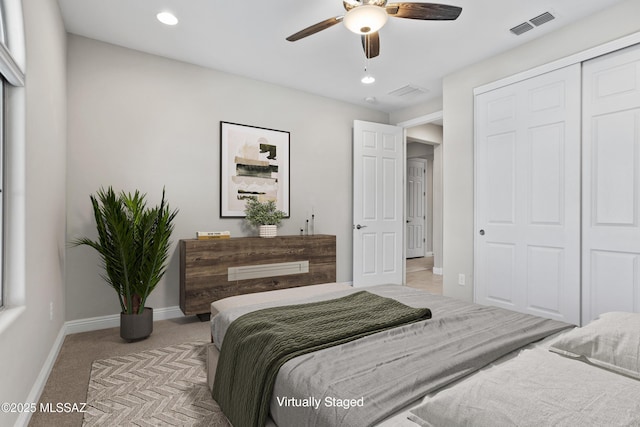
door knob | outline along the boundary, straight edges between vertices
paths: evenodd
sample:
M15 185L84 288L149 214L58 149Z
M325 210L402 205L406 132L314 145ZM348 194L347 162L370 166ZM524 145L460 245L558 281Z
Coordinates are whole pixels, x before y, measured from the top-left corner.
M364 226L359 224L358 224L355 228L359 230L359 229L364 228L368 227L365 225Z
M485 232L482 228L480 231L479 229L479 234L482 236L484 236Z

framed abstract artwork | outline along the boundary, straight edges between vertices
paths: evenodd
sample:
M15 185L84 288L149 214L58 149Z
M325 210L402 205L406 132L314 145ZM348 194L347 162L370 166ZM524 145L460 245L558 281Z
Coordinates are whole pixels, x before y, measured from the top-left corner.
M290 159L289 155L290 133L285 131L276 130L220 121L220 130L221 154L220 205L220 218L244 218L245 201L251 197L261 201L274 200L279 210L285 212L286 217L290 217Z

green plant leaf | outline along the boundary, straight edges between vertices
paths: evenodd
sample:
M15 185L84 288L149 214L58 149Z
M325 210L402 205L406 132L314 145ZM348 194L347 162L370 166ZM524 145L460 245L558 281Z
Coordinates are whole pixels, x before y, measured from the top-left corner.
M72 241L73 246L86 245L92 247L99 253L104 271L103 278L117 293L123 314L142 313L147 298L164 275L169 255L170 239L177 210L171 211L165 199L165 190L163 189L161 204L152 208L147 208L145 199L146 195L136 190L133 194L122 192L116 195L113 188L97 190L96 196L90 195L99 239L94 240L84 237Z
M261 202L256 198L252 198L246 200L245 215L245 220L253 226L257 227L261 225L273 225L280 226L282 219L287 215L282 211L278 210L275 201L271 200L265 202Z

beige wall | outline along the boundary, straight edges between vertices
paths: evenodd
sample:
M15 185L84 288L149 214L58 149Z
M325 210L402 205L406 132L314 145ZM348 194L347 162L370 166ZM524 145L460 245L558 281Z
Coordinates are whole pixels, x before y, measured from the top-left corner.
M102 186L146 192L150 202L157 202L164 185L170 205L178 209L168 272L147 302L151 307L161 308L179 305L179 256L176 244L179 239L194 237L196 231L230 230L233 236L250 235L240 219L219 219L219 147L220 120L287 131L291 132L291 218L284 221L280 234L298 234L314 208L316 233L337 234L337 281L350 281L352 276L352 127L354 119L388 123L387 114L317 96L131 50L69 34L68 42L68 239L83 235L96 236L88 197ZM100 278L99 258L89 247L76 247L67 250L67 320L117 314L120 310L115 294Z
M0 388L0 401L26 402L65 320L71 320L118 313L119 309L114 293L99 278L98 258L86 248L65 249L67 239L93 232L88 196L102 185L146 191L151 201L157 201L163 184L172 205L180 209L173 240L191 237L196 230L230 229L234 235L247 234L239 220L219 219L219 120L223 120L291 131L292 215L280 232L296 233L314 206L318 232L338 234L338 280L351 280L351 128L353 119L396 123L444 109L444 248L445 294L471 300L473 279L463 288L456 284L458 272L473 278L473 88L478 86L639 30L640 1L630 0L597 15L516 49L452 74L444 80L444 98L389 115L332 100L72 36L66 37L57 4L52 0L24 0L27 75L24 93L26 100L26 237L25 311L0 334L0 365L5 367ZM169 272L148 303L156 308L178 305L178 262L174 246ZM0 414L0 425L13 425L18 414ZM53 321L48 316L53 305Z
M395 111L389 114L389 123L395 124L411 120L419 117L428 115L442 110L442 98L440 97L397 111Z
M26 110L26 153L25 163L27 174L25 191L26 197L26 234L25 251L26 259L24 295L25 309L0 335L0 365L3 369L0 384L0 402L31 403L39 390L33 389L64 322L65 251L66 119L66 37L57 3L53 0L23 0L26 47L26 83L24 89L12 89L10 97L18 97L24 91ZM13 425L18 419L18 413L0 413L0 425ZM53 319L50 321L50 302L53 306ZM22 414L19 422L26 420L28 414Z
M604 43L635 32L640 31L640 0L629 0L611 7L604 11L512 50L488 59L445 77L443 89L444 135L444 255L443 264L444 272L443 283L445 295L472 301L473 295L473 257L474 227L473 202L474 186L473 163L473 92L474 88ZM457 285L458 274L466 274L466 286Z
M442 144L443 140L443 127L435 124L429 123L412 127L407 129L407 137L420 140L429 142L433 144Z

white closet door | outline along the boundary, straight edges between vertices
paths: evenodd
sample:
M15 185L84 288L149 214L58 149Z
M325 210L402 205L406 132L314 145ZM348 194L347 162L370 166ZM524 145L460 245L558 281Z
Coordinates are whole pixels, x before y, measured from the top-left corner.
M482 304L493 305L577 324L580 319L580 65L565 68L476 96L476 176L475 301Z
M583 76L583 276L583 324L608 311L640 311L640 46L634 46L584 63Z

